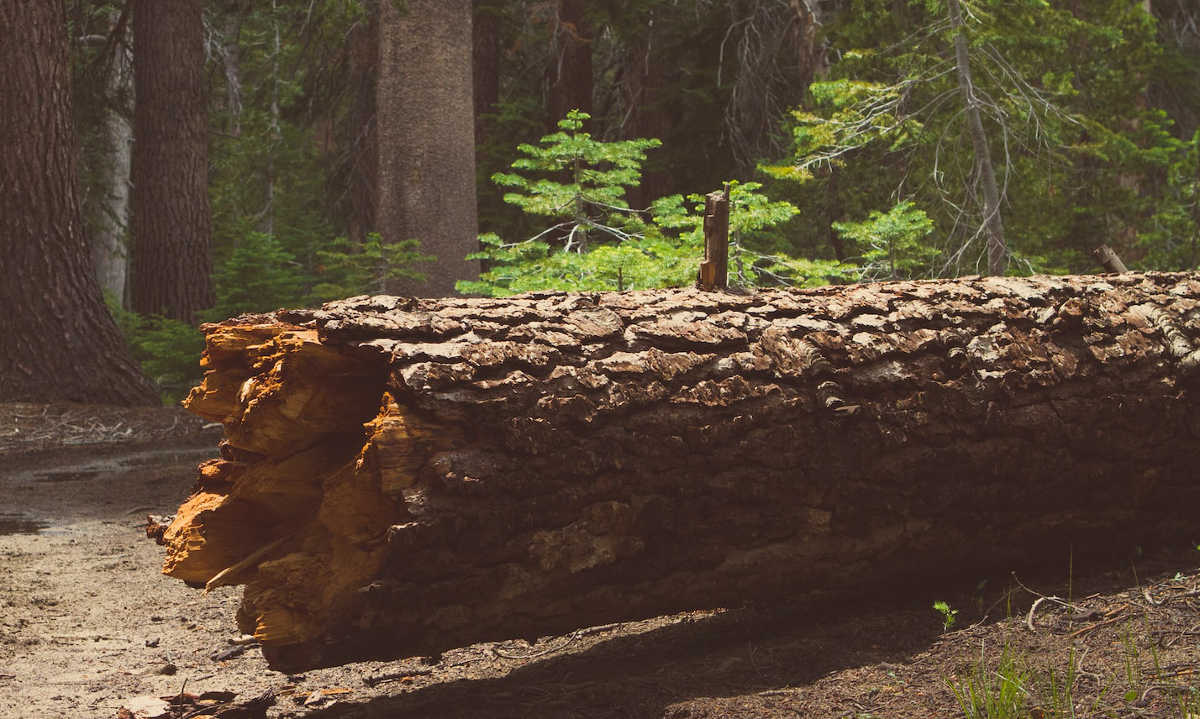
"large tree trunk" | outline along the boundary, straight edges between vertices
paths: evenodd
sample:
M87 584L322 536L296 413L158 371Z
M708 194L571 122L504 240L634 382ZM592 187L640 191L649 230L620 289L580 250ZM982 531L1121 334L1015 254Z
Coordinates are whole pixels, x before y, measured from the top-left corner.
M645 30L646 37L638 42L631 52L624 75L622 87L627 107L625 126L621 129L626 138L654 138L661 139L669 132L671 121L665 105L667 98L663 97L665 57L655 56L654 29L652 25ZM647 161L641 184L628 192L631 206L637 209L647 209L654 200L670 194L671 175L652 157Z
M191 322L196 312L214 304L210 278L211 216L208 195L207 141L208 137L202 7L200 0L133 0L135 109L133 169L133 220L134 254L132 286L133 310Z
M586 17L586 3L582 0L559 0L557 22L553 39L555 53L552 57L552 64L547 73L549 82L548 97L548 128L552 131L557 131L557 122L563 119L571 109L575 109L592 114L594 87L592 53L592 29Z
M595 294L540 293L505 299L420 300L377 297L208 325L207 376L186 402L191 411L226 424L221 458L202 465L198 487L166 532L166 573L198 585L247 584L239 625L260 638L271 665L287 670L360 658L415 655L488 639L538 636L588 625L782 595L827 594L964 567L1027 566L1054 545L1084 553L1132 546L1151 533L1193 532L1200 450L1196 372L1200 364L1200 278L1186 273L1118 276L965 279L737 294L688 290Z
M426 276L425 282L393 280L388 283L389 291L430 296L453 295L456 281L477 279L479 262L465 257L478 249L475 183L471 8L470 0L408 0L402 13L392 2L379 2L379 49L376 88L376 139L378 166L376 225L385 243L419 239L423 253L436 256L436 262L418 267Z
M157 395L135 365L105 306L91 266L88 243L84 237L77 188L77 142L71 122L70 83L64 10L62 1L0 0L0 145L5 151L0 167L0 260L3 267L0 295L0 401L44 401L67 400L121 404L154 404Z
M723 50L717 70L718 83L727 98L724 110L724 136L741 172L751 173L763 157L777 157L790 151L783 139L790 133L782 131L781 121L788 111L803 100L814 74L822 72L826 65L825 49L818 34L822 14L819 0L744 0L737 2L713 4L714 9L728 13L728 32L721 40Z

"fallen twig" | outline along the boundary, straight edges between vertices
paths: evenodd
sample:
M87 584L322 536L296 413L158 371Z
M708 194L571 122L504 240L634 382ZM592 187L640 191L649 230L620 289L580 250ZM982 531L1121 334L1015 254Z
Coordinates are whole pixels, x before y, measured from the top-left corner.
M1119 614L1108 619L1097 622L1081 628L1073 632L1068 635L1069 638L1075 638L1081 635L1089 632L1095 629L1115 622L1124 618L1125 614Z
M526 660L539 657L565 649L577 640L582 634L582 630L578 630L570 635L566 640L559 645L526 654L515 654L505 652L493 646L491 651L497 656L508 659L521 660Z
M401 681L418 676L430 675L434 669L427 667L420 667L420 668L365 677L362 682L367 686L372 688L383 683L395 681Z

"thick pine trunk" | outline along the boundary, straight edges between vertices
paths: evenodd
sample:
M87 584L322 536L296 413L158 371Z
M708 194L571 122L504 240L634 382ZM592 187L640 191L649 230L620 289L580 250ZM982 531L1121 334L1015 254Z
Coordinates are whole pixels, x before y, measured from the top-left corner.
M622 131L626 138L662 138L668 134L672 123L663 97L665 60L654 53L653 25L646 31L647 37L637 43L628 60L622 88L627 106L626 121ZM631 206L636 209L647 209L655 199L669 195L671 190L671 175L658 162L658 158L652 157L647 161L641 184L628 192Z
M156 393L138 370L107 310L91 266L88 243L84 237L78 196L77 143L71 119L67 29L62 1L0 0L0 145L5 151L0 167L0 401L75 401L121 404L156 404Z
M226 424L221 458L201 466L199 485L166 533L166 573L198 585L247 584L239 624L260 638L271 665L288 670L361 658L417 655L482 640L538 636L595 624L784 595L829 594L970 566L1018 568L1073 544L1077 553L1125 549L1155 533L1186 535L1194 526L1200 407L1195 395L1200 353L1200 277L1186 273L1102 277L995 278L893 283L746 294L685 290L595 294L540 293L505 299L354 298L315 310L242 318L208 326L207 377L186 401L191 411Z
M588 114L592 114L594 84L592 50L592 28L586 16L587 3L582 0L559 0L557 22L553 39L555 52L552 57L552 64L547 73L549 83L548 96L548 128L552 131L557 131L557 122L563 119L571 109L577 109Z
M789 110L803 101L812 78L826 66L825 48L819 34L822 0L752 0L715 4L715 9L728 14L727 29L719 38L721 60L716 68L719 92L724 98L722 144L727 143L742 173L751 173L763 157L773 157L788 153L780 121Z
M133 0L135 109L133 162L133 225L134 247L132 287L133 310L191 322L196 311L213 306L210 272L211 216L208 197L207 124L203 14L201 0Z
M396 279L387 282L390 291L433 296L453 295L456 281L477 279L480 263L465 256L478 250L475 181L471 8L470 0L407 0L402 11L392 2L378 3L378 74L376 80L377 207L374 220L385 244L417 238L422 252L437 257L434 262L416 267L427 276L424 282Z

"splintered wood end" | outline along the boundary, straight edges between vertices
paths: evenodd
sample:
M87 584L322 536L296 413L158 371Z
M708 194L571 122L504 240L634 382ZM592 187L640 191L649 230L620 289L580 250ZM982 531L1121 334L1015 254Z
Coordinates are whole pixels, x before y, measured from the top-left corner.
M201 464L197 486L163 535L167 553L162 572L196 586L247 585L239 619L243 631L275 645L302 643L318 637L335 611L376 574L382 562L388 529L405 513L401 496L431 454L447 447L453 433L409 413L384 389L385 364L377 354L323 346L316 332L289 326L210 325L204 364L209 368L201 385L193 390L184 404L194 412L226 424L223 458Z

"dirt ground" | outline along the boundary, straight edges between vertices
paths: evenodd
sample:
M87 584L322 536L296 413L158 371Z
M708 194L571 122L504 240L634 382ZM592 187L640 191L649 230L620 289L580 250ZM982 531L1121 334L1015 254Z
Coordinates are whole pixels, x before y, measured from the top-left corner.
M176 409L133 410L69 405L0 405L0 717L116 717L123 706L153 717L154 698L225 691L193 715L235 716L236 703L271 692L275 701L267 717L668 717L672 719L776 717L968 717L955 694L1014 703L1013 717L1200 717L1200 556L1193 541L1170 547L1130 547L1128 556L1070 563L1068 548L1049 549L1015 574L977 576L964 567L955 578L878 591L854 603L754 606L682 614L577 631L567 636L476 645L445 653L436 661L417 657L393 662L369 662L287 676L269 670L253 643L239 643L233 618L240 590L226 587L206 595L160 575L161 549L145 536L146 515L168 515L189 493L196 463L214 455L218 430ZM959 612L949 633L932 605L937 599Z

